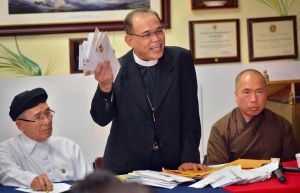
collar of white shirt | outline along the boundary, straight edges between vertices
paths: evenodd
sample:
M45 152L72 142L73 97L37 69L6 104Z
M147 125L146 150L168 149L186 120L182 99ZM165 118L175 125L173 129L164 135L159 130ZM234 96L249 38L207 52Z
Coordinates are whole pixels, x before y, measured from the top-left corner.
M20 139L21 143L22 141L23 147L28 154L32 154L34 150L35 147L39 144L43 145L47 145L48 144L47 141L49 140L47 140L43 142L38 142L31 139L24 134L23 133L19 135Z
M152 60L146 61L141 59L136 55L134 51L133 52L133 56L136 63L142 66L149 67L156 65L158 61L156 58L156 60Z

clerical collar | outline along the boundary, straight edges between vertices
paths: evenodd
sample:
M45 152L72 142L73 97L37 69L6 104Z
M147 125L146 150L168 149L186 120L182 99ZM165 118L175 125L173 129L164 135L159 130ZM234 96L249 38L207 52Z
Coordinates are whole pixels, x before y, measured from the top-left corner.
M158 61L156 58L156 60L152 60L146 61L141 59L136 55L134 51L133 52L134 59L136 63L142 66L149 67L156 65Z

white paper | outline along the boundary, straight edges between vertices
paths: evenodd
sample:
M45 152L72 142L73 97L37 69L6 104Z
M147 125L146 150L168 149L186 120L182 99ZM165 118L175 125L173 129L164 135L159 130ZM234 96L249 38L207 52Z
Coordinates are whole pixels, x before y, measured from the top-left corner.
M70 189L71 185L64 183L53 183L53 189L52 191L48 191L48 193L59 193L66 191ZM16 188L16 190L25 192L36 193L47 193L46 191L34 191L33 189L29 188Z
M190 187L197 188L202 188L210 184L213 188L222 187L234 184L246 184L265 180L271 177L272 172L277 169L279 164L278 161L275 161L258 168L245 170L240 167L242 166L229 166L216 171L208 175L202 180L196 183L191 185Z
M146 176L152 178L159 179L167 181L175 181L179 183L190 182L190 181L194 181L194 179L180 176L178 175L170 174L162 172L147 170L139 170L137 171L133 171L133 174L141 176Z
M140 182L145 185L147 185L165 188L171 189L175 187L179 184L185 182L194 181L194 179L166 173L162 172L147 170L137 170L139 171L134 171L131 173L129 174L137 176L140 178Z
M224 168L215 172L209 175L219 175L224 177L217 181L212 183L211 185L213 188L222 187L233 184L241 179L233 173L232 170L239 170L240 168L240 166L231 166Z
M212 176L207 176L207 177L189 186L189 187L196 188L203 188L208 185L220 180L225 176L219 175L220 176L214 175L210 175Z
M115 57L115 52L110 43L109 38L107 32L101 32L96 28L94 33L90 33L89 32L87 41L84 41L79 47L79 69L89 73L90 74L94 73L95 70L98 64L103 62L106 60L110 61L110 67L111 67L114 79L114 81L116 77L120 68L120 64L116 56Z
M155 179L162 180L169 182L173 181L174 180L170 177L161 172L152 171L148 170L141 170L137 171L133 171L133 174L136 175L140 176L141 177L146 177Z
M182 183L187 182L191 182L196 181L194 179L190 178L177 175L173 174L164 173L162 174L166 175L170 177L177 182Z

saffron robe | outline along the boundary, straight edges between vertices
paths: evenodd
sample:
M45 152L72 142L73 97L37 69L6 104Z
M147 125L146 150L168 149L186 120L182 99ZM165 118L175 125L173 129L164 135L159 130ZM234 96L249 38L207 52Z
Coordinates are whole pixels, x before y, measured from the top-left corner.
M234 108L233 111L223 117L212 126L207 148L207 159L209 165L214 164L220 164L230 162L240 158L249 159L260 159L281 158L282 161L286 161L295 159L296 145L291 125L287 120L267 109L264 109L259 115L255 116L248 122L246 122L238 108Z

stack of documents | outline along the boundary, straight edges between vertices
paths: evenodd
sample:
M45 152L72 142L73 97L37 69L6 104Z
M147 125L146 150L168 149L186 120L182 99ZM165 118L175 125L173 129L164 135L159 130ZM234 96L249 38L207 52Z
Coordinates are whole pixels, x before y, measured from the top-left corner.
M278 161L274 161L257 168L245 170L240 165L238 166L228 166L219 170L213 172L208 175L202 180L198 181L198 182L191 185L190 187L197 188L202 188L210 184L213 188L222 187L234 184L244 184L256 182L265 180L271 177L272 171L276 170L279 166L279 162Z
M114 78L115 79L117 75L120 68L120 64L117 58L116 58L114 50L111 45L109 39L107 32L101 32L96 28L94 33L89 33L88 36L87 41L85 41L80 45L79 46L79 69L84 71L86 73L90 74L94 73L95 70L98 64L101 63L106 60L110 61L110 66L111 66Z
M131 173L125 175L125 178L129 175L129 180L123 180L126 182L132 182L132 181L151 186L159 187L171 189L177 186L178 184L186 182L192 182L195 180L190 178L189 178L171 174L167 174L163 172L160 172L148 170L137 170L139 171L134 171ZM124 177L124 175L119 176L120 179L120 177ZM131 177L134 176L136 177Z

